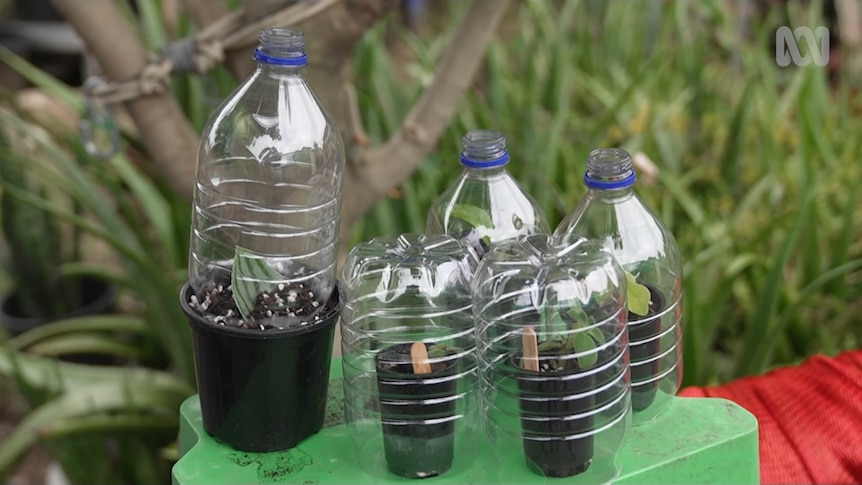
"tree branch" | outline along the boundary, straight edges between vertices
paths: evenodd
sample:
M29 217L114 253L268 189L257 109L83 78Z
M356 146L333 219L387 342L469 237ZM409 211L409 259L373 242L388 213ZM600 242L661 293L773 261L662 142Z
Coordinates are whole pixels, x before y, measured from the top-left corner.
M197 148L197 136L181 110L169 93L141 97L127 103L128 110L139 130L142 139L156 167L171 187L187 201L191 201L193 192L195 163ZM125 80L137 76L146 64L147 52L138 39L135 28L126 21L111 0L52 0L55 7L77 31L108 77L114 80Z
M186 9L190 15L194 23L200 28L208 26L230 12L221 0L183 0ZM237 48L225 50L225 64L234 79L238 81L242 80L249 76L254 69L255 64L250 54L250 50L245 48Z
M382 195L408 178L435 146L443 130L454 115L458 102L472 82L488 45L511 0L474 0L459 25L435 73L434 79L408 114L401 128L382 146L371 149L351 161L348 165L343 195L340 235L343 249L354 223L370 209Z

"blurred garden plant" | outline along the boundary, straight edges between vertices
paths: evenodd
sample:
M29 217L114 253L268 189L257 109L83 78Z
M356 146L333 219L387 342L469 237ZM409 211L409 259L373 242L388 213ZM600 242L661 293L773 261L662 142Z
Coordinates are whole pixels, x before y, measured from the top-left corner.
M63 248L57 222L53 217L11 195L12 191L3 191L0 199L2 230L8 253L7 265L10 280L15 283L5 304L4 311L14 312L17 316L27 318L56 318L81 305L81 293L79 288L60 278L57 270L66 258L73 260L78 259L78 239L73 236L68 247ZM45 197L45 188L37 185L23 164L14 162L11 158L18 155L10 148L8 133L0 133L0 180L5 185L20 191L33 193Z
M856 188L862 181L862 143L856 134L862 133L862 96L852 76L818 67L784 68L777 67L771 42L779 25L822 25L818 3L788 2L787 8L772 8L760 18L748 19L749 31L738 30L743 23L731 2L634 2L616 1L550 2L527 0L501 29L509 35L491 45L477 83L444 133L435 153L353 229L356 241L373 236L421 229L428 204L458 175L459 132L485 126L511 134L512 173L540 203L553 227L586 191L581 179L585 157L593 148L619 146L637 155L638 193L655 209L677 238L684 263L684 384L714 384L797 362L814 353L832 354L862 346L862 331L856 323L862 313L862 225L862 201ZM359 54L357 84L365 127L372 139L385 139L396 127L437 61L443 40L405 36L415 55L413 84L398 80L396 67L380 47L382 30L364 39Z
M185 273L185 252L177 227L186 228L187 213L177 219L170 199L122 153L100 162L86 155L77 134L54 123L48 130L23 116L19 111L4 107L0 109L0 125L29 148L27 153L8 154L3 159L3 173L19 173L38 179L43 190L29 191L7 176L0 181L5 203L18 204L107 244L119 263L114 269L78 259L64 262L51 270L66 275L91 275L115 283L130 302L131 312L65 319L46 324L13 338L0 347L0 375L13 380L33 409L0 445L0 481L10 473L24 452L41 441L61 465L72 483L162 483L168 476L171 459L163 453L176 438L179 403L194 392L190 339L175 297ZM81 107L76 93L3 50L0 56L73 110ZM110 355L126 365L110 366L81 365L58 361L54 357L80 353ZM60 239L58 234L46 231L38 235L54 244Z

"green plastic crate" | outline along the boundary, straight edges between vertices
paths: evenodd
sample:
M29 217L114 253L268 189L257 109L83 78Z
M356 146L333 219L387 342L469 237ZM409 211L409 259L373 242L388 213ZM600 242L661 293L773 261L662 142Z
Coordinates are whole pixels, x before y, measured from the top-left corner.
M674 397L671 406L654 423L630 429L622 455L622 472L613 484L759 484L757 422L753 415L734 403L723 399ZM386 484L417 482L392 475L385 479L367 474L358 466L352 442L343 420L343 396L340 359L333 360L326 421L322 430L291 450L268 453L240 452L217 442L203 431L198 396L191 396L181 407L179 446L180 458L173 469L173 483L177 485L206 484ZM420 480L422 484L486 484L489 476L502 476L510 484L566 483L572 481L564 478L551 479L531 474L520 455L499 465L490 456L490 449L467 471Z

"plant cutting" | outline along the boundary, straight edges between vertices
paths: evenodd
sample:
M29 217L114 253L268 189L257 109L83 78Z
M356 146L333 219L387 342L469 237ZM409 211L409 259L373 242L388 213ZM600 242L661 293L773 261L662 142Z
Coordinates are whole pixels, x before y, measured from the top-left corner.
M465 240L474 247L480 257L490 249L491 239L490 233L494 228L493 222L488 212L480 207L470 204L454 204L448 216L456 221L461 221L460 225L467 225L462 229L451 234L458 239ZM453 221L452 226L454 230L459 223Z
M441 475L451 468L454 455L454 419L458 365L458 357L451 357L461 350L446 345L415 342L392 345L380 350L375 357L375 362L386 464L392 473L405 478L426 478Z
M589 392L596 387L595 373L588 372L598 361L598 347L606 341L601 331L595 327L588 327L586 315L580 307L571 306L563 314L553 308L544 310L538 334L532 326L521 328L521 352L514 364L521 369L517 374L523 449L528 467L538 474L548 477L567 477L586 472L593 458L593 437L595 394ZM578 435L587 436L571 438Z
M659 355L661 351L661 315L665 309L664 298L660 292L652 285L640 284L630 272L626 271L627 287L627 300L629 339L634 344L630 348L632 391L632 406L634 411L641 411L649 407L655 398L659 382L657 378L660 371L660 364Z

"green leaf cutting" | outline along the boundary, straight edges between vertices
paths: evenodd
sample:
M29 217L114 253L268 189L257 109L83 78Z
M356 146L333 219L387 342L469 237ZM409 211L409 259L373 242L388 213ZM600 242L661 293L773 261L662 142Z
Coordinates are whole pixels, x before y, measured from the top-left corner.
M465 204L455 204L450 212L450 217L463 220L475 228L484 227L489 229L494 227L493 223L488 212L476 206Z
M582 370L588 368L594 365L597 361L598 352L595 352L596 343L592 337L586 332L579 332L574 335L574 349L576 353L589 352L590 353L580 357L578 361L579 366Z
M234 261L231 277L231 282L234 301L242 316L247 319L254 308L257 297L262 291L274 289L279 281L285 278L267 263L263 256L236 245Z
M627 307L628 311L639 316L645 316L649 310L649 305L650 293L647 287L638 283L630 272L626 272L627 286Z
M599 328L593 327L586 331L587 335L589 335L595 342L597 346L605 343L606 341L605 336Z
M435 344L428 347L428 358L438 358L454 354L462 351L462 349L458 347L450 346L443 344Z

